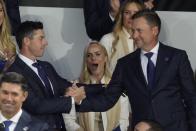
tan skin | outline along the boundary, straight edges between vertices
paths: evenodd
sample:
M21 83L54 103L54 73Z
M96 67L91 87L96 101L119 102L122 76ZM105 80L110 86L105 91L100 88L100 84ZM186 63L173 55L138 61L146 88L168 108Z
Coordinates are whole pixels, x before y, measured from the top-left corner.
M86 58L87 68L88 69L90 73L92 78L98 81L100 81L102 78L104 74L105 66L105 65L107 58L105 55L103 50L99 44L93 44L89 45L89 46L87 50Z
M135 127L134 130L135 131L148 131L149 128L150 130L150 127L147 123L143 122L138 123Z
M143 17L139 17L141 18L137 18L133 20L132 30L133 32L132 37L134 41L134 42L138 48L142 48L141 49L148 52L155 47L158 41L158 33L159 31L157 26L153 26L149 25L145 18Z
M21 108L23 103L26 99L28 95L28 93L27 92L22 90L21 85L12 83L3 82L1 85L0 90L0 106L2 115L6 118L9 119L11 118L18 113Z
M123 25L125 29L129 32L131 32L132 23L132 19L131 19L134 14L139 11L139 9L135 3L132 3L128 4L125 8L125 9L123 13Z
M20 53L25 56L34 61L35 61L37 57L39 57L43 56L44 51L46 47L48 44L48 43L45 37L44 31L41 29L37 29L39 30L35 30L33 33L33 37L32 38L26 37L23 39L23 45L21 50Z

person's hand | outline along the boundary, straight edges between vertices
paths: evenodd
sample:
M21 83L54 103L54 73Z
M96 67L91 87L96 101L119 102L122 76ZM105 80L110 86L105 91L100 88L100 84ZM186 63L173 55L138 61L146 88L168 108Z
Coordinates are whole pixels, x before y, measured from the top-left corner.
M81 100L83 100L86 96L86 94L83 86L78 88L75 82L74 82L72 86L73 87L69 87L66 93L66 96L70 96L73 97L76 104L80 104Z
M154 6L153 2L155 1L153 0L149 0L145 2L144 3L145 7L148 9L152 9Z
M110 6L111 8L110 13L114 19L116 17L119 11L120 5L120 1L118 0L110 0Z

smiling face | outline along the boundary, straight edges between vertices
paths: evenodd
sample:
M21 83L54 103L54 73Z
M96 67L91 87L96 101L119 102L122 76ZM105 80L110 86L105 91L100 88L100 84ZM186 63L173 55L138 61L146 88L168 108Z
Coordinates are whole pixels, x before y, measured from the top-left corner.
M103 75L104 74L105 66L107 58L106 53L105 54L103 47L102 49L101 45L97 44L93 43L95 44L90 44L88 48L87 47L86 60L87 68L89 72L92 76L101 75Z
M3 82L1 85L0 90L0 105L1 113L7 118L11 118L21 109L22 105L22 104L25 100L27 96L27 92L23 91L21 87L21 85L12 83Z
M132 37L134 41L134 42L138 48L140 48L146 51L150 51L157 43L158 37L157 39L158 35L158 27L156 26L152 26L148 23L144 17L139 17L141 18L137 18L133 20L132 30L133 34L132 32Z

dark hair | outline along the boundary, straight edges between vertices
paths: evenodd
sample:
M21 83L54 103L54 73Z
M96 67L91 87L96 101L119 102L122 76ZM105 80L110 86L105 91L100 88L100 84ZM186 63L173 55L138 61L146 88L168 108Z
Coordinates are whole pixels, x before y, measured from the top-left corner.
M23 48L22 47L22 43L24 38L27 37L32 38L33 36L34 31L39 29L43 29L43 24L40 22L30 21L26 21L22 23L21 24L17 30L16 37L16 39L19 49Z
M2 83L7 82L8 83L12 83L21 85L21 89L24 91L27 91L27 82L25 78L20 74L15 72L5 72L7 73L3 73L0 80L0 86L1 88Z
M156 121L152 120L143 120L139 122L138 123L142 122L147 124L151 127L146 131L163 131L163 129L161 125L161 124Z
M150 26L157 26L160 33L161 26L161 22L160 18L156 12L148 9L144 9L144 10L139 11L131 17L133 18L131 19L136 19L141 17L145 18L145 19Z

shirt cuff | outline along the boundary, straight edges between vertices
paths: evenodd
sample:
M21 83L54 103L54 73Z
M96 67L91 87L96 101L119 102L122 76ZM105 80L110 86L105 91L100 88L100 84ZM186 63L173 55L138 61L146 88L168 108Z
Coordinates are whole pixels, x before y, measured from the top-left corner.
M71 97L72 101L72 105L75 105L75 102L74 97Z
M115 21L115 19L109 12L109 16L112 21Z

